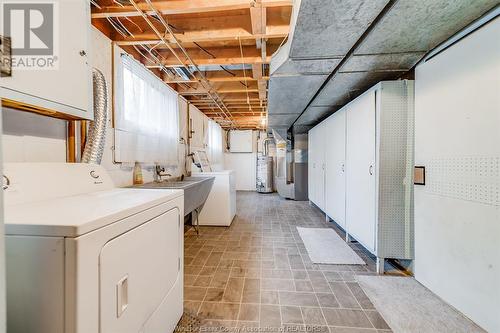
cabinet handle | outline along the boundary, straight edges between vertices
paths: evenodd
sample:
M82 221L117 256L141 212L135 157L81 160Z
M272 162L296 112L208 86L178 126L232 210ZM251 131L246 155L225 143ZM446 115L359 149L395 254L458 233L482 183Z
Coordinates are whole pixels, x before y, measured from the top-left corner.
M369 174L372 175L373 175L373 165L370 165L369 170Z
M10 180L7 176L3 175L3 182L2 186L3 190L5 190L9 188L10 184Z
M116 286L117 292L117 318L119 318L124 312L127 309L128 305L128 275L126 275L118 282Z
M344 172L345 172L345 165L343 162L341 165L341 171Z

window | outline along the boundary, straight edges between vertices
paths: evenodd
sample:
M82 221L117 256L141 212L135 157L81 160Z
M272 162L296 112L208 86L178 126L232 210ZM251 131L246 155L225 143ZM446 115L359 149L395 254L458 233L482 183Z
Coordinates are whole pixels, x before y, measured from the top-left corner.
M115 111L115 160L119 162L156 162L171 165L177 165L178 161L179 126L178 115L178 94L142 65L126 54L120 54L116 72Z
M222 166L223 162L223 133L222 129L218 123L212 120L208 120L208 141L207 154L210 162L213 167L217 165Z

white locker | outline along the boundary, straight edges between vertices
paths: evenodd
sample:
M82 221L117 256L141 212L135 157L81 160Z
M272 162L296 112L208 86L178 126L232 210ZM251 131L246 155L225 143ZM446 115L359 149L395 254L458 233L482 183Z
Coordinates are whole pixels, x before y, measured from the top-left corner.
M315 202L315 185L316 187L314 173L315 175L316 151L314 147L315 141L315 135L317 128L315 127L308 132L308 198L310 202Z
M347 232L377 257L377 267L379 272L383 272L384 258L413 259L414 253L413 206L412 201L413 191L414 85L413 81L401 80L381 82L373 87L346 106L347 118L346 169L346 210Z
M314 203L338 224L346 230L347 235L355 239L376 256L379 270L383 270L384 258L413 259L413 136L414 94L413 81L383 81L370 89L327 119L309 131L309 190L310 200Z
M345 163L346 141L346 111L342 109L336 112L325 121L328 143L326 146L325 163L326 168L325 175L325 213L344 229L346 228L345 217Z
M348 105L346 109L347 117L347 136L346 145L347 157L346 162L347 166L346 211L346 217L349 222L348 227L348 233L352 236L371 252L375 251L376 194L375 157L376 144L375 135L375 118L376 114L375 105L375 91L371 90L356 99Z
M325 139L326 127L322 124L321 124L310 130L308 138L309 142L308 151L309 157L309 175L310 175L308 184L309 200L312 202L322 210L325 210L325 148L326 144Z

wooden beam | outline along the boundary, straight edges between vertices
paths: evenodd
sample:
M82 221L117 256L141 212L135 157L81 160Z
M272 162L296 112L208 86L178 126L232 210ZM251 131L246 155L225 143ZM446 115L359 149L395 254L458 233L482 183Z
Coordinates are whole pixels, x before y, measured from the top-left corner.
M262 100L266 100L267 98L267 81L265 80L260 80L258 81L258 85L259 99Z
M224 103L235 102L242 102L246 103L247 101L246 94L240 94L239 96L235 95L228 97L227 96L223 98ZM198 102L205 100L208 102L214 103L210 100L205 98L206 99L195 99L187 100L191 103L195 104ZM250 94L249 99L251 101L259 101L258 94Z
M174 0L172 1L157 1L153 2L155 8L165 15L185 14L220 11L225 11L251 8L253 1L245 0ZM95 8L92 13L92 18L99 19L110 17L126 17L141 16L132 6L106 6L99 10ZM267 8L293 6L293 0L262 0L262 6ZM138 4L140 9L150 14L150 8L147 3L142 2Z
M232 104L226 103L226 106L230 109L235 109L246 108L250 105L244 103L236 104ZM253 107L251 108L261 108L263 109L267 107L265 105L261 106L258 102L252 102L249 104ZM201 110L202 109L206 109L210 110L214 108L216 106L210 105L198 105L200 106L196 106Z
M263 112L259 110L253 110L255 109L250 110L249 108L246 109L242 109L230 110L231 112L231 114L241 113L242 114L257 114ZM199 110L206 114L216 114L220 113L220 111L214 110Z
M283 38L288 35L289 29L289 25L279 25L275 26L268 26L266 34L257 34L255 35L243 28L238 28L210 30L187 31L182 34L178 33L174 34L181 43L196 42L212 42L238 39L239 38L243 40L263 38ZM129 38L117 37L116 42L118 46L135 45L155 45L161 42L154 33L141 33ZM173 39L167 36L166 39L169 43L174 43Z
M243 48L243 57L241 57L241 53L239 47L223 48L210 48L205 50L197 49L187 49L188 53L195 63L199 65L236 65L244 63L245 64L262 64L262 59L260 53L255 47L249 46ZM177 59L173 55L170 51L161 50L160 53L165 60L161 63L167 67L176 67L181 65ZM189 61L181 56L181 58L184 62L185 65L190 65ZM157 68L162 67L159 65L149 65L148 68ZM271 59L270 56L265 59L265 63L269 63Z
M261 55L262 59L266 59L267 57L267 41L264 39L262 39L261 42ZM274 52L275 51L271 52L274 53Z
M256 81L253 77L249 76L233 76L229 77L218 77L208 78L207 77L208 81L216 83L223 82L239 82L252 81ZM182 83L195 84L199 84L199 80L188 80L188 81L180 79L178 80L173 80L165 79L164 82L169 83ZM267 77L262 77L263 80L269 80L269 77L265 76Z
M243 87L239 89L235 88L219 89L216 89L217 93L222 94L244 93L248 92L249 93L258 93L260 89L256 88L247 88ZM179 94L184 96L195 95L202 95L206 94L206 90L199 89L189 89L185 90L179 90L178 92Z
M250 8L250 13L252 28L252 32L254 35L259 34L266 34L266 24L267 20L266 15L266 8L262 5L262 1L260 0L256 0L254 6Z
M262 64L252 64L252 76L254 80L258 80L262 79L263 73L262 68Z

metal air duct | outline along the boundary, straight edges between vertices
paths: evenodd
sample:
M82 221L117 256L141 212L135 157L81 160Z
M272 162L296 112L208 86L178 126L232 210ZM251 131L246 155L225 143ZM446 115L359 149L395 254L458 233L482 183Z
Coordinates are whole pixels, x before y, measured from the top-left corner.
M90 123L88 138L84 150L82 159L82 163L100 164L104 149L105 143L108 103L108 94L106 82L104 75L98 70L94 68L93 71L93 85L94 95L93 99L94 115L94 121Z

